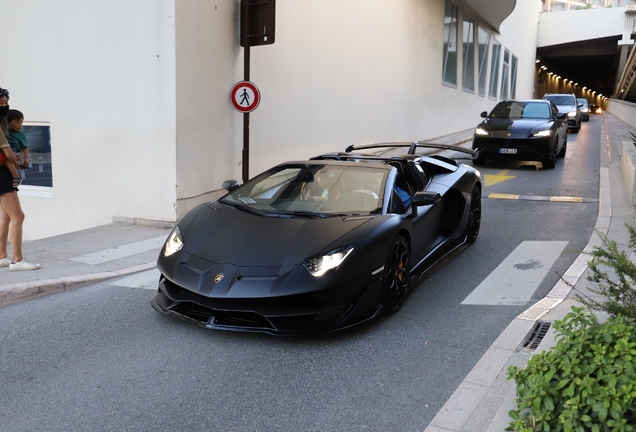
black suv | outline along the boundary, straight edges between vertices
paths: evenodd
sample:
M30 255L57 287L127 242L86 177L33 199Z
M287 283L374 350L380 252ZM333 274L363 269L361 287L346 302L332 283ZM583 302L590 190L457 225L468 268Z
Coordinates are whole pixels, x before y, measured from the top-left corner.
M567 94L552 94L548 93L544 95L543 99L553 102L557 107L560 113L565 113L567 117L567 123L568 127L572 132L577 133L579 132L581 125L581 115L580 108L583 104L579 104L576 97L573 93Z

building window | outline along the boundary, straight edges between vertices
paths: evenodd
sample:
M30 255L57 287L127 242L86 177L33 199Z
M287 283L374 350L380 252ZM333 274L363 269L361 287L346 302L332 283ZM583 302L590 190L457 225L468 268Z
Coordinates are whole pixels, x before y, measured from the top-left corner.
M490 70L489 95L493 99L497 97L497 88L499 77L499 68L500 58L501 44L495 40L493 40Z
M507 49L504 50L502 73L501 87L500 94L500 99L504 100L509 98L509 83L510 61L510 51Z
M444 32L443 63L443 83L450 84L456 86L457 84L457 6L450 1L446 0L445 7Z
M511 71L511 76L510 87L511 97L512 99L516 99L516 84L517 80L518 58L513 55L512 54Z
M22 130L26 136L28 145L30 164L30 168L18 170L21 177L23 177L22 186L36 186L52 188L52 163L51 152L50 125L46 124L39 124L34 122L32 123L24 124Z
M465 15L464 14L463 21L463 71L462 73L463 89L472 93L474 93L475 86L474 79L474 65L475 61L474 56L474 24L472 19Z
M488 49L489 44L490 40L490 34L486 31L483 28L479 27L478 32L478 92L479 96L485 96L486 92L487 69Z

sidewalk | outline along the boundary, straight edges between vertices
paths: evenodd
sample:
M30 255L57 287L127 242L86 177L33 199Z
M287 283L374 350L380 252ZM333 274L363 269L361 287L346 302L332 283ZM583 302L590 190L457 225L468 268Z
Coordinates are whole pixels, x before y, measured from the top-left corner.
M171 226L157 227L124 223L114 223L77 232L26 242L23 247L27 259L41 264L42 268L35 271L11 271L7 268L0 268L0 307L67 290L81 286L154 268L160 249L171 230ZM507 412L515 407L514 383L505 381L509 365L523 366L533 354L549 348L554 342L554 336L551 328L535 350L520 347L530 335L537 321L550 322L563 317L576 302L568 285L560 281L546 297L519 316L507 327L469 374L426 429L425 432L466 432L503 431L510 421ZM626 250L629 237L624 223L633 223L634 212L628 200L621 170L620 155L621 142L628 141L630 127L610 114L603 114L603 125L601 135L601 156L599 213L595 229L606 234ZM584 277L587 267L588 255L581 254L563 277L578 290L585 290L588 281ZM444 144L469 146L472 131L463 131L431 141ZM600 243L599 235L594 234L590 240L587 250ZM611 145L611 158L607 152Z
M563 277L571 286L560 280L547 296L514 319L488 350L427 427L424 432L501 432L512 422L507 413L516 407L515 399L516 395L514 382L506 381L507 369L512 365L523 367L533 354L546 350L555 344L554 331L551 327L535 349L522 347L531 336L538 322L551 323L564 317L574 305L581 306L574 298L576 290L591 294L587 289L589 283L585 277L589 256L582 252ZM605 234L624 250L628 249L629 236L625 224L634 224L634 210L629 202L622 174L620 157L623 141L629 141L629 126L609 113L604 113L601 135L601 159L598 218L595 227L595 231ZM585 252L602 243L599 235L595 233L590 240Z
M123 223L114 223L108 225L23 243L24 254L30 261L42 264L41 269L30 271L10 271L8 267L0 269L0 307L63 291L96 282L154 268L160 250L172 227L156 227Z

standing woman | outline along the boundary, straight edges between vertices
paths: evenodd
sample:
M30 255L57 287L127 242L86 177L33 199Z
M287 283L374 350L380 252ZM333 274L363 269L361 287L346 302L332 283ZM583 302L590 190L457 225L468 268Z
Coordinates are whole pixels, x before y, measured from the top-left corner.
M22 254L22 237L24 216L17 193L18 189L14 182L13 176L5 165L0 165L0 267L7 267L11 270L34 270L39 269L41 265L25 260ZM17 159L10 147L6 138L8 134L6 115L8 111L9 92L5 89L0 88L0 149L6 157L7 161L17 163ZM7 242L10 236L12 259L7 256Z

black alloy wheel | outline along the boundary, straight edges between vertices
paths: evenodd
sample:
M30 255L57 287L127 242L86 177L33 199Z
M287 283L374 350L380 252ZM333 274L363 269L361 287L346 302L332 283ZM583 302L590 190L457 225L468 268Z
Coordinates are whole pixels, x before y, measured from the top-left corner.
M466 229L466 241L470 244L474 243L478 236L480 230L481 216L481 189L479 185L475 185L471 194L471 199L469 216L468 223Z
M383 307L386 314L393 314L400 310L403 304L410 282L410 273L409 269L410 257L410 248L404 236L398 235L393 241L385 262L384 275Z

